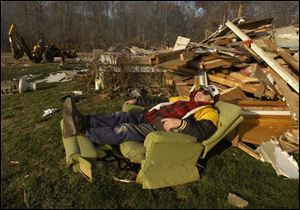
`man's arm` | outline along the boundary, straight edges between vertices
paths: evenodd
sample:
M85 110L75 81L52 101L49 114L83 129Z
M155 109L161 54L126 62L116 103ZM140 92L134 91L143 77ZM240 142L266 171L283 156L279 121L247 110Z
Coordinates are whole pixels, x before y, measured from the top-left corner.
M213 135L217 129L217 128L213 123L211 120L204 119L197 121L191 116L181 121L180 127L179 125L178 128L175 128L174 131L177 132L188 134L196 137L199 141L203 141L207 139Z

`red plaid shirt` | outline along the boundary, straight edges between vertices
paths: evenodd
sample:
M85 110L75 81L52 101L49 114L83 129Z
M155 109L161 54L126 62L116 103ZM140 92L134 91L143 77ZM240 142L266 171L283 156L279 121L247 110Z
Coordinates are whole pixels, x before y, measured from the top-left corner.
M159 110L153 110L144 114L145 120L147 122L152 124L153 125L157 117L164 118L175 118L180 119L185 116L188 112L198 107L206 105L212 105L212 103L206 102L195 102L194 99L192 99L188 101L183 101L179 100L172 104L161 107Z

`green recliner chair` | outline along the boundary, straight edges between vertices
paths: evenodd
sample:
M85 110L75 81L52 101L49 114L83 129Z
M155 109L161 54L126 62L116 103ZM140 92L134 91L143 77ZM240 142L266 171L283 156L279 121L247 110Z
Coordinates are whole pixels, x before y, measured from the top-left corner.
M220 141L236 128L243 119L241 115L241 109L239 106L222 101L218 101L216 105L220 110L220 116L217 131L208 139L202 142L198 142L196 138L187 134L161 131L150 132L146 137L144 143L141 143L128 140L120 145L120 150L123 156L128 159L133 163L140 163L141 167L136 178L136 182L142 185L143 189L153 189L178 185L196 181L200 179L199 173L196 164L199 158L205 158L206 154ZM75 136L77 137L63 138L64 145L66 152L66 160L68 166L73 166L74 172L81 172L88 180L92 180L92 168L97 156L96 149L88 138L81 136ZM124 104L121 110L126 111L142 112L144 107L133 105Z

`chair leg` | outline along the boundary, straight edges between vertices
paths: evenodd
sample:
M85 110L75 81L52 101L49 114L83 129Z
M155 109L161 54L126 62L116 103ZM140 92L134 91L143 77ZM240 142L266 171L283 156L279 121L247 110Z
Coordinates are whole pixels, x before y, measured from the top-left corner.
M126 170L134 171L136 172L138 170L136 164L131 163L129 160L124 157L119 156L121 155L116 155L115 152L111 151L106 151L106 155L100 158L98 156L97 160L99 161L110 162L117 162L117 167L119 171ZM124 167L123 165L122 167L122 163L125 163Z

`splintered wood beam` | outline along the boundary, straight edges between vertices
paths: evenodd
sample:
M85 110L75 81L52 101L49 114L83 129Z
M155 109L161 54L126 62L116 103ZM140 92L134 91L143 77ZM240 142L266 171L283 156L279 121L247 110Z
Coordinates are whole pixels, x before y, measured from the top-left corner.
M263 94L270 98L272 98L274 94L270 91L266 89L265 88L261 83L255 84L245 84L235 81L233 81L229 79L223 77L210 74L208 74L208 78L212 81L226 86L233 87L241 87L243 91L251 93L258 97L261 97ZM220 75L219 73L218 75Z
M286 73L285 69L284 69L271 57L263 50L258 46L244 33L236 26L231 22L227 20L226 24L241 40L249 42L250 48L264 60L278 75L282 78L299 94L299 82L293 77L289 74Z

